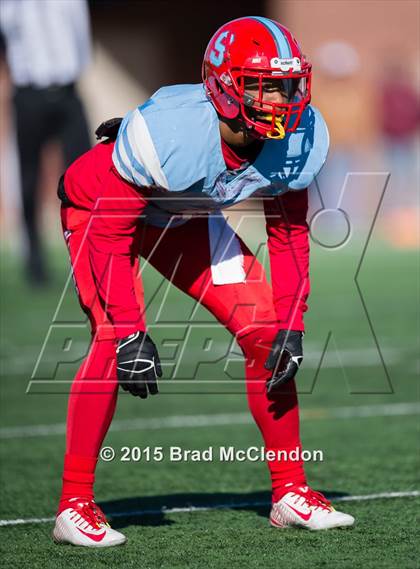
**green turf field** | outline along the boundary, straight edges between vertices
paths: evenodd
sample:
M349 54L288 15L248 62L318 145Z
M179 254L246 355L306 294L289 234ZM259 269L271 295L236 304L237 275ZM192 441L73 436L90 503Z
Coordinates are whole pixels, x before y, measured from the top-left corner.
M116 461L99 463L96 489L98 501L108 513L114 512L113 526L127 534L129 541L123 548L93 551L54 545L50 538L52 521L4 525L1 529L2 566L15 568L122 567L162 568L209 567L299 568L304 567L418 568L418 550L415 521L419 499L414 497L345 501L337 505L357 518L355 528L321 533L273 529L268 526L269 479L265 464L258 462L133 462ZM353 496L418 490L418 419L415 415L418 335L415 308L418 286L415 253L393 251L375 244L369 248L357 279L387 371L383 367L354 280L361 248L331 252L313 247L311 309L307 316L306 357L299 379L304 449L322 449L325 461L306 464L310 485L341 499ZM63 246L54 255L55 284L47 291L30 290L21 283L17 261L3 254L1 277L2 327L1 339L2 365L1 398L1 520L50 518L54 513L59 492L64 439L63 433L68 383L87 347L88 333L70 286L56 310L66 281L67 257ZM194 327L178 368L178 347L193 306L180 292L159 285L161 281L151 269L145 273L146 295L150 300L149 321L159 321L154 333L170 381L161 380L161 396L145 401L121 395L114 427L104 443L119 451L124 446L161 446L166 454L171 444L188 449L227 446L242 448L262 444L257 429L244 415L247 411L238 352L232 348L228 369L225 365L229 337L203 309L194 314ZM185 508L200 505L204 510L158 513L164 508ZM203 348L207 335L212 341L211 355ZM45 346L35 373L34 367L45 341ZM28 384L34 371L35 382ZM204 416L202 427L196 424Z

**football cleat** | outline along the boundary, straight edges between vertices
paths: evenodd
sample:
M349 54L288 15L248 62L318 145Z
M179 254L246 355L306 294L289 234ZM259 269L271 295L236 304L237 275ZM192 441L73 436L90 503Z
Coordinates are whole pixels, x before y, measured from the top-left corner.
M112 529L107 522L105 515L99 507L94 501L80 498L73 498L66 501L60 506L52 536L56 543L90 547L107 547L121 545L126 542L126 537L122 534Z
M293 527L300 527L312 530L318 530L352 526L355 520L352 516L335 510L322 493L313 490L307 486L296 486L290 485L285 493L280 500L273 504L270 515L270 524L274 527L280 528Z

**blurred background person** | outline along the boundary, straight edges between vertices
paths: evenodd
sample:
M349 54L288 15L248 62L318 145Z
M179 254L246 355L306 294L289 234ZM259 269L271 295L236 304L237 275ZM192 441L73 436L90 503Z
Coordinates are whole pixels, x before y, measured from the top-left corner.
M6 60L13 88L13 102L18 153L19 157L23 217L27 243L25 264L26 276L32 284L43 285L48 281L48 271L41 241L39 213L42 205L40 194L40 175L42 151L48 141L59 138L63 151L64 165L67 166L90 147L90 142L84 109L77 92L75 84L90 59L91 48L89 14L86 0L0 0L0 23L2 55Z
M387 159L392 166L391 173L399 184L403 179L412 170L414 159L413 155L415 139L420 123L420 100L409 74L400 61L396 60L383 68L383 75L380 81L380 98L378 107L379 115L379 122Z
M389 191L384 204L384 218L383 231L396 247L410 248L418 246L418 199L419 159L420 98L411 75L404 62L394 57L381 67L382 74L378 82L380 86L377 109L379 127L382 140L381 148L382 152L383 169L390 172ZM398 53L398 50L390 50L390 52Z
M325 116L330 131L331 147L327 163L317 179L324 206L328 208L336 208L348 174L366 169L366 162L370 161L370 148L374 127L373 99L369 82L363 81L361 77L361 62L359 52L351 43L344 41L327 41L315 50L314 58L318 72L316 95L316 103ZM363 208L363 203L355 193L350 205L353 222L359 217L358 204Z

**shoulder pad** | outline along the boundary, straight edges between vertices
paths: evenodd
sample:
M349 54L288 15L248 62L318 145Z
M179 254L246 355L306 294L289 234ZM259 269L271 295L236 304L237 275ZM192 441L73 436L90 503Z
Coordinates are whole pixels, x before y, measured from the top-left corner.
M215 178L225 167L221 151L220 138L217 114L206 96L202 84L198 85L181 85L162 88L151 99L152 103L144 105L139 109L143 117L156 151L158 159L167 181L167 188L171 191L182 191L195 185L199 187L211 186Z
M122 177L130 182L140 186L155 185L170 191L182 191L194 187L198 192L204 187L212 187L215 179L225 168L221 147L217 113L206 96L203 85L178 85L161 88L144 104L126 115L119 130L113 154L113 159L115 166Z

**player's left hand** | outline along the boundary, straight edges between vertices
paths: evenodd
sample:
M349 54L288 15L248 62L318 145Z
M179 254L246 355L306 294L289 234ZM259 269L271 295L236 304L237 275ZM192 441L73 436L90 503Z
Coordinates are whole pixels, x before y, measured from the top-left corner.
M116 352L117 358L117 372L118 380L121 386L125 391L129 391L132 395L147 399L148 393L153 395L158 393L157 377L162 377L162 371L159 356L155 345L149 335L143 332L139 331L119 340Z
M272 392L279 386L284 384L294 378L303 360L303 345L302 347L303 332L291 330L280 330L277 334L273 342L270 354L265 363L265 368L274 371L271 377L267 382L267 392Z

